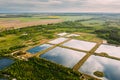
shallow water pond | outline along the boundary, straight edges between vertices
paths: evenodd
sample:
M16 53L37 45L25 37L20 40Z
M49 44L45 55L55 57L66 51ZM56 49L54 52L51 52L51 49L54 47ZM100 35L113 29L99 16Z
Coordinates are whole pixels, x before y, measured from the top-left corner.
M96 75L93 75L94 72L99 71L104 73L104 77L100 79L107 80L120 80L120 61L115 60L103 57L95 56L91 56L83 65L79 70L80 71L87 74L94 76Z
M63 37L59 38L58 38L49 42L49 43L54 44L58 44L65 41L66 40L68 39L66 38L61 38Z
M66 35L66 37L76 37L81 35L75 34L68 34L70 35Z
M120 47L113 46L109 45L101 45L96 51L96 53L102 53L103 52L108 54L108 55L120 58Z
M6 58L1 58L0 61L0 70L1 70L9 66L13 63L14 63L14 60Z
M77 62L85 56L85 53L81 52L74 51L72 50L59 47L57 47L53 49L42 55L41 57L54 62L62 65L68 67L72 68Z
M71 40L63 44L63 46L69 47L81 50L90 51L96 44L96 43L84 41L78 40L73 40L75 39Z
M62 33L56 34L59 36L64 36L68 34L69 33L64 32Z
M42 44L44 45L37 46L26 51L31 53L34 54L41 51L46 49L52 46L53 45L47 44Z

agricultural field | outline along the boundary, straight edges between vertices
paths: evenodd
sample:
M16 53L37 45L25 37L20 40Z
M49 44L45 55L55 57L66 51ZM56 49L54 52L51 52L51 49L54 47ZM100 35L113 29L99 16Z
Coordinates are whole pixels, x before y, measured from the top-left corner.
M0 16L0 25L6 24L4 25L7 27L0 26L1 29L0 34L0 59L3 58L10 58L16 61L9 65L11 66L6 67L2 70L0 70L0 78L4 77L8 79L11 78L9 79L17 78L18 80L22 80L23 76L23 73L27 72L28 74L24 76L24 80L29 79L27 78L33 79L37 79L38 77L41 79L46 79L46 76L49 76L50 79L53 80L67 79L78 80L82 78L90 80L97 80L100 75L98 75L98 77L95 76L96 74L100 74L105 77L101 78L101 79L105 78L109 79L110 77L106 76L107 72L103 70L98 71L100 70L97 69L96 71L92 70L87 72L83 70L90 62L91 64L92 59L95 55L99 57L98 61L96 58L96 64L100 64L99 63L101 59L101 57L105 57L105 61L108 61L119 62L120 58L112 55L111 54L116 53L114 54L118 55L120 42L120 18L119 20L120 15L112 14L80 14L75 15L75 14L71 15L45 14L47 15L35 14L29 14L28 16L24 15L8 15L4 15ZM97 49L99 49L100 45L108 45L108 46L112 45L116 48L117 45L119 47L116 49L111 49L112 50L118 50L111 53L108 51L111 50L109 49L105 51L107 53L103 53L100 47L100 53L102 53L102 55L96 52ZM102 67L104 67L109 70L108 64ZM18 68L23 71L20 72L16 69ZM3 74L11 76L10 77L2 76L5 75ZM78 64L78 69L74 66ZM57 74L57 70L62 72ZM32 73L35 69L34 76ZM113 80L114 79L116 77L112 76ZM112 71L110 71L110 76L112 73ZM79 68L79 64L81 68L82 66L82 69ZM38 71L42 69L42 72ZM43 76L41 76L37 74L41 74ZM62 76L66 74L66 77ZM117 80L118 80L119 77L115 79ZM50 69L52 71L47 71ZM50 66L54 66L55 67L50 67ZM49 75L44 75L44 74L48 74ZM114 61L114 59L116 60L118 61ZM103 61L100 62L104 63ZM60 70L57 69L60 68ZM83 74L80 73L83 72ZM90 59L88 58L91 57ZM19 66L17 65L20 64ZM31 66L30 68L28 67ZM83 76L85 77L80 77Z
M62 22L62 20L59 19L46 19L46 20L43 19L42 20L35 20L33 19L33 21L28 21L28 20L26 20L26 18L25 18L26 21L24 22L24 21L19 21L19 20L9 20L9 21L8 20L7 21L6 20L0 22L0 29L1 29L1 31L4 31L4 30L17 29L18 28L26 27L26 26L29 27L29 26L35 26L35 25L46 25L46 24L58 23L58 22ZM27 22L26 22L27 21Z
M75 21L79 20L80 21L82 25L90 27L101 28L104 26L104 27L108 26L111 27L115 27L119 28L118 26L120 25L119 20L120 19L115 19L120 16L118 16L114 19L113 17L111 21L111 15L110 17L108 16L106 17L105 15L105 18L103 14L103 16L97 15L82 15L84 14L78 15L54 15L48 14L44 15L40 14L41 15L34 14L30 15L29 13L29 17L27 14L17 15L18 14L14 15L16 14L12 15L4 15L4 17L1 13L0 18L0 29L3 30L7 28L7 29L11 29L24 27L28 26L41 25L56 23L62 22L65 21Z
M59 16L59 18L65 21L72 21L81 20L85 20L93 18L93 16Z
M47 15L49 16L43 16L39 15L35 16L37 15L33 15L28 17L21 16L23 17L19 16L15 17L17 16L13 17L15 16L10 17L12 16L8 16L4 18L5 17L0 17L0 29L2 30L7 29L11 29L24 27L28 26L41 25L49 24L61 22L66 21L70 21L81 20L93 18L91 16L85 17L87 16L51 16Z
M29 17L21 17L17 16L19 17L13 17L15 16L12 17L8 16L4 18L2 18L4 17L0 18L0 29L2 30L7 29L11 29L24 27L28 26L41 25L49 24L61 22L66 21L70 21L81 20L93 18L91 16L85 17L87 16L51 16L47 15L49 16L43 16L39 15L35 16L37 15L33 15Z

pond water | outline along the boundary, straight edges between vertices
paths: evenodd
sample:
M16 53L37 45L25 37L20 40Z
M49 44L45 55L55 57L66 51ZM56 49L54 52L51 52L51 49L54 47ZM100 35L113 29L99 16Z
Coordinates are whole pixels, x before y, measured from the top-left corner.
M75 34L70 34L65 37L76 37L81 35Z
M120 47L113 46L109 45L101 45L96 51L96 53L100 53L104 52L111 56L112 56L120 58Z
M96 43L84 41L78 40L73 40L75 39L71 40L63 44L63 46L69 47L81 50L90 51L96 44Z
M74 51L72 50L59 47L57 47L53 49L42 55L41 56L41 57L51 61L62 65L68 67L72 68L77 62L85 56L85 53L81 52Z
M9 66L13 63L15 62L11 59L5 58L1 58L0 61L0 70L1 70Z
M66 38L61 38L63 37L59 38L58 38L49 42L49 43L54 44L58 44L65 41L66 40L68 39Z
M69 33L64 32L62 33L56 34L59 36L64 36L68 34Z
M26 51L31 53L34 54L41 51L46 49L50 47L52 47L52 45L48 44L42 44L44 45L37 46Z
M105 75L106 76L100 79L107 80L120 80L120 61L115 60L103 57L95 56L91 56L83 65L79 70L80 71L87 74L94 76L93 74L95 71L99 71L104 73Z

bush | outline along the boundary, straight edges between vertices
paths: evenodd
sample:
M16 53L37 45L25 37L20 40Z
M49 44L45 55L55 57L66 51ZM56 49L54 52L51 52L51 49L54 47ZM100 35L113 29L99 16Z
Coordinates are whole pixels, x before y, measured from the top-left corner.
M27 62L25 61L18 61L16 62L8 68L2 71L3 72L7 73L12 77L17 79L18 80L79 80L80 74L78 73L74 73L76 72L72 71L72 69L67 68L60 65L58 65L54 63L47 61L43 59L37 58L30 58Z
M98 77L104 77L104 73L99 71L95 71L93 74Z
M8 49L12 51L15 50L25 47L25 45L19 45L11 47Z

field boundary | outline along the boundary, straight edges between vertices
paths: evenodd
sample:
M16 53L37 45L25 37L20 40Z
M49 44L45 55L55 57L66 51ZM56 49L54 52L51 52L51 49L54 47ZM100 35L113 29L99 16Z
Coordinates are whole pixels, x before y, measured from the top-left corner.
M94 53L98 47L103 43L101 42L98 43L85 55L78 63L73 66L73 70L76 71L80 70L79 69L85 62L93 53L94 55Z

